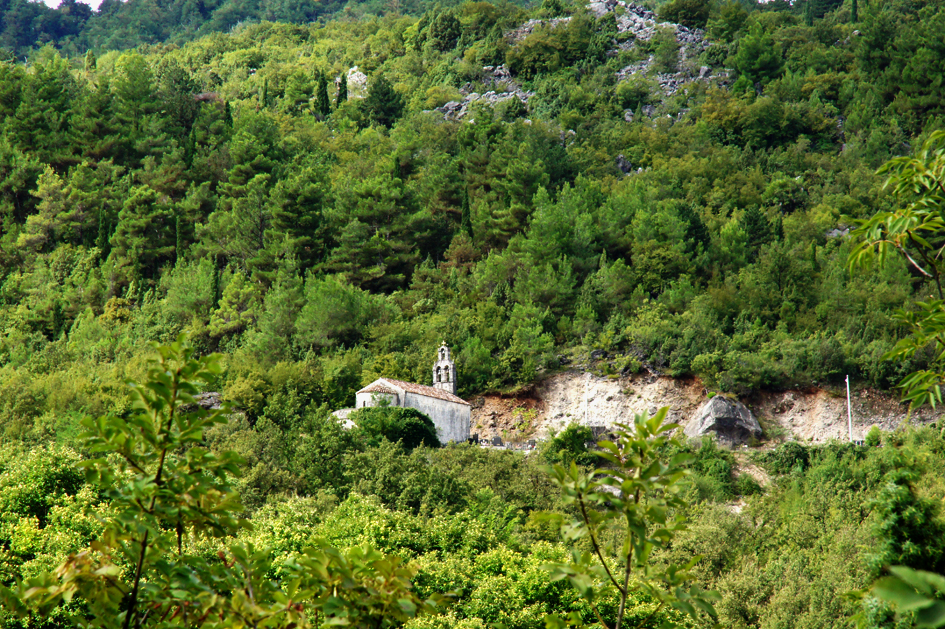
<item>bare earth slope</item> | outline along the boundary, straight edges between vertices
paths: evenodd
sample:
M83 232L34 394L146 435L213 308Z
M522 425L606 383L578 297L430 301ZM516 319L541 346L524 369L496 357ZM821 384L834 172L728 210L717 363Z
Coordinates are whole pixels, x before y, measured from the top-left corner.
M645 411L653 412L661 406L669 406L671 418L684 426L707 399L707 392L698 379L676 379L643 374L627 377L601 377L579 369L557 374L515 394L489 394L472 400L472 432L484 437L499 436L506 441L521 441L533 438L542 439L572 423L604 428L630 420L635 413ZM761 392L742 400L756 415L764 428L766 439L824 442L829 439L847 439L847 417L845 391L840 387L836 391L820 389ZM885 430L892 430L907 418L907 406L887 393L865 389L852 391L853 439L862 439L871 426L878 425ZM930 421L942 414L926 409L913 417L913 421Z

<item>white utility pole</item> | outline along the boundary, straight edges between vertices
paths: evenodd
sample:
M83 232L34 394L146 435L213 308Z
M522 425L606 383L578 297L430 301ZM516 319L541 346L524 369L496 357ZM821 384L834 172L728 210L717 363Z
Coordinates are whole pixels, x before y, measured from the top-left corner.
M852 420L851 401L850 392L849 375L847 375L846 378L847 405L848 415L848 427L849 441L852 442L853 441L852 432Z
M588 426L588 408L589 386L591 374L589 372L585 374L585 383L584 406L584 426Z

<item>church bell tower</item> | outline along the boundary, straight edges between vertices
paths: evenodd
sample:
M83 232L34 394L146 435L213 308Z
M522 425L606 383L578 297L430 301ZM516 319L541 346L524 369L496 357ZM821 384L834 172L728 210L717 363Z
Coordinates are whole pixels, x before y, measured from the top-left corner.
M440 389L456 395L456 371L455 366L450 354L450 350L444 340L438 350L438 358L433 367L433 388Z

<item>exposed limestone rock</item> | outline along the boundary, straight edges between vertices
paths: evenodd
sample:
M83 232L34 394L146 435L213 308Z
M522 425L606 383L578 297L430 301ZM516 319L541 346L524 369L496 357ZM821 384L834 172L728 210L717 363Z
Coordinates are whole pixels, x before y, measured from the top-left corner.
M684 434L691 438L698 438L705 435L715 436L720 442L736 445L748 442L751 438L760 439L763 434L762 428L751 411L740 402L720 395L716 395L703 405L695 417L691 419L685 427Z
M547 20L535 19L530 20L518 28L513 30L506 34L506 38L509 43L514 44L519 43L527 37L537 29L543 26L554 28L561 24L568 23L571 19L569 16L562 18L555 18Z
M433 110L443 114L447 120L459 120L465 117L473 103L478 102L493 107L504 101L516 98L527 105L529 98L535 93L522 89L520 84L515 81L505 65L483 67L483 83L498 88L481 94L471 91L473 85L467 84L459 89L464 96L463 102L451 101Z
M347 73L348 98L363 98L366 96L368 77L363 73L359 71L358 66L353 66Z
M574 357L560 356L559 362L572 362L572 370L556 374L513 395L493 393L482 396L481 403L474 404L471 430L486 438L499 433L507 442L533 438L544 439L574 423L590 427L597 434L611 430L615 424L631 422L635 412L653 412L664 405L670 408L668 420L684 425L695 422L707 401L703 384L695 379L674 379L643 372L628 376L596 376L582 370ZM792 440L820 443L833 439L848 439L848 427L846 397L837 392L820 389L797 389L784 391L758 391L746 400L756 417L761 418L769 428L766 440ZM854 394L852 401L853 439L863 439L874 424L887 432L895 429L908 417L908 405L889 393L866 389ZM916 411L910 416L913 422L942 421L945 415L940 407L934 410L927 407Z

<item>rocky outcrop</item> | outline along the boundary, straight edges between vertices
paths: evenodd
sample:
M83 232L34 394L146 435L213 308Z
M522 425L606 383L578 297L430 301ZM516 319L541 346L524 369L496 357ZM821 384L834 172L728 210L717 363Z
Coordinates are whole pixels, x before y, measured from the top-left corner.
M562 24L568 23L571 19L570 17L565 17L561 18L555 18L546 20L538 19L531 19L521 26L505 34L505 38L511 44L515 44L521 42L538 28L544 26L550 28L554 28Z
M472 84L467 84L460 88L460 92L464 97L462 101L451 101L433 110L443 114L447 120L459 120L465 117L474 103L479 103L494 107L502 102L515 98L527 105L529 99L534 93L522 88L512 77L505 65L498 66L485 66L482 71L483 83L495 88L482 94L472 91Z
M521 441L531 438L544 439L574 423L605 431L617 424L632 422L634 414L642 412L655 413L661 406L669 406L669 420L682 425L691 424L693 430L707 402L704 385L695 379L675 379L644 372L632 375L606 376L588 373L583 359L561 355L558 362L571 364L572 370L556 374L515 394L486 394L473 402L472 432L488 437L499 434L507 441ZM756 417L765 422L765 440L770 441L792 440L821 443L834 439L847 440L849 435L845 391L812 388L781 391L758 391L745 400ZM886 431L894 430L910 417L907 405L887 392L864 389L854 392L852 397L853 439L862 440L874 424ZM917 410L910 416L913 422L942 421L945 415L940 407L936 410L926 408ZM724 396L716 395L712 399L725 400Z
M347 86L349 98L362 98L366 97L368 78L363 72L359 71L358 66L354 66L347 71Z
M745 443L752 439L760 439L763 435L762 428L752 412L739 401L720 395L716 395L703 405L695 416L689 421L684 430L686 436L692 438L699 438L705 435L714 436L718 441L733 445Z
M590 12L594 14L598 19L610 13L615 13L618 34L631 33L636 40L649 41L661 26L675 29L677 42L683 46L698 49L708 48L710 44L705 38L703 31L668 22L659 22L656 14L652 11L634 3L621 0L607 0L603 2L592 2L587 5ZM620 47L627 48L631 46L633 42L628 42Z

